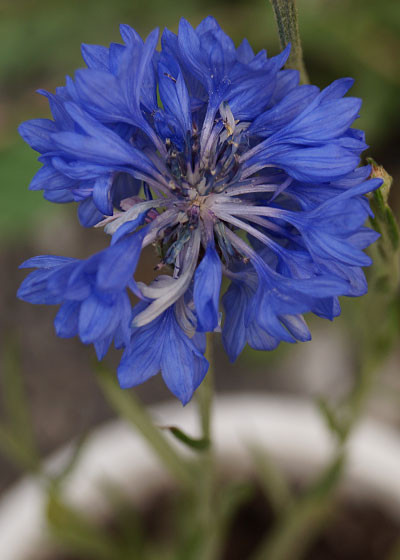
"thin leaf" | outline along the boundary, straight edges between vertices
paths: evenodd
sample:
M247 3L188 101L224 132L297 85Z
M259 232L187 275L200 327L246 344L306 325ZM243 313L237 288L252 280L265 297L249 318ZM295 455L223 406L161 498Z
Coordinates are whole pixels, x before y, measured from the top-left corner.
M71 454L69 458L61 472L57 474L53 480L53 484L55 488L59 488L73 471L77 464L80 458L83 451L89 435L85 433L79 437L76 441Z
M340 442L343 441L345 431L341 421L340 422L338 411L333 410L331 404L327 402L325 398L321 397L316 399L316 403L328 428L332 434L338 438Z
M5 351L3 357L2 398L8 425L0 426L0 451L20 468L36 473L40 471L41 464L39 452L36 445L32 428L32 424L26 399L22 379L18 345L13 337L9 335L5 341Z
M39 463L39 454L35 442L29 410L24 388L21 370L20 355L18 344L13 336L8 335L5 341L5 350L3 360L4 371L2 382L2 398L8 425L18 442L19 447L24 447L24 453L32 456L32 463Z
M210 440L207 438L194 438L188 435L179 428L175 426L168 426L164 428L170 431L170 433L174 435L178 440L186 445L192 449L200 451L207 450L210 446Z
M343 470L344 460L343 455L340 454L333 460L318 478L308 489L277 522L274 528L261 545L251 560L295 560L302 557L312 541L319 532L331 514L333 506L333 497Z
M268 499L275 513L279 515L289 508L293 499L291 491L288 482L281 469L275 463L265 450L261 450L257 448L251 448L250 451L253 459L253 463L256 470L257 477L262 487L263 492Z
M98 376L99 384L106 398L118 414L129 422L141 433L152 448L179 483L186 484L190 486L196 482L189 464L176 452L160 431L155 425L145 409L134 394L120 388L113 373L100 364L96 365Z
M106 533L99 527L90 522L80 513L62 502L57 492L50 492L47 508L47 518L51 532L56 541L65 549L76 554L81 554L91 560L119 560L121 557L118 547Z
M30 449L27 448L15 435L14 430L11 429L5 426L0 426L0 451L19 468L23 470L27 470L36 474L40 471L40 462L35 454L32 454Z

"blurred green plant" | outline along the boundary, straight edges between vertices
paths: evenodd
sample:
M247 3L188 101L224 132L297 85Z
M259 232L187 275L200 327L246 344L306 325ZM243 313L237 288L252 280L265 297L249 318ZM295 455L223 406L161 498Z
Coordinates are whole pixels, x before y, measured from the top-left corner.
M19 348L16 339L9 334L5 342L5 350L2 361L3 373L1 384L2 403L5 411L5 420L0 426L0 451L12 461L19 469L37 474L41 471L40 455L36 445L29 414L29 406L26 399L22 380Z

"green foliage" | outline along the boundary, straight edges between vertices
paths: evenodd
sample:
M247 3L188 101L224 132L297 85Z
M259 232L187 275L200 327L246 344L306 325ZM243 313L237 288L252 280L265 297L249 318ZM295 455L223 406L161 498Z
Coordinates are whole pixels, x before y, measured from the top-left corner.
M110 370L102 364L98 363L95 366L97 371L98 379L101 388L106 398L119 415L130 423L141 433L164 464L167 469L175 476L177 481L182 484L190 484L193 480L193 474L189 464L177 453L158 428L154 424L149 415L136 396L131 392L121 390L115 377L115 372Z
M47 509L47 518L50 530L56 541L62 546L64 550L75 553L84 554L88 559L99 560L122 560L123 556L120 555L120 551L113 540L98 527L93 523L89 522L86 517L79 512L68 506L62 501L56 492L51 491L49 495Z
M31 229L39 215L43 213L50 204L43 199L40 193L31 192L27 188L31 179L40 166L36 161L37 154L31 150L27 149L25 144L21 141L0 151L0 167L2 178L2 188L5 196L2 196L2 217L0 221L0 234L3 240L9 240L14 237L26 234Z
M170 433L176 437L176 439L183 443L192 449L196 450L201 451L208 449L210 445L210 440L207 438L194 438L185 433L184 431L179 428L175 426L166 427L170 432Z
M65 463L58 473L52 475L48 480L53 492L60 490L63 485L68 478L73 472L77 465L87 442L88 434L84 434L76 440L73 446L72 452L71 452L69 457Z
M277 521L274 527L251 560L296 560L302 558L305 552L329 517L333 510L333 497L343 471L344 461L343 455L341 453L321 472L317 478L291 506L284 511Z
M254 447L249 450L250 451L257 478L268 501L271 505L276 515L280 516L291 507L294 499L285 473L280 469L276 463L268 454L265 450Z
M22 379L19 348L13 336L8 336L5 342L5 350L2 362L3 367L2 386L2 400L6 415L5 423L0 426L0 451L15 464L18 468L39 474L41 468L40 457L35 441Z
M383 179L383 183L381 187L370 195L370 203L374 216L371 220L372 227L382 235L377 244L379 252L379 257L378 265L380 268L379 282L382 287L387 290L396 289L399 279L399 240L400 236L399 231L399 227L397 223L393 212L389 205L389 196L393 181L392 177L386 172L384 168L376 163L371 157L367 159L372 168L371 177ZM386 282L383 281L386 275Z

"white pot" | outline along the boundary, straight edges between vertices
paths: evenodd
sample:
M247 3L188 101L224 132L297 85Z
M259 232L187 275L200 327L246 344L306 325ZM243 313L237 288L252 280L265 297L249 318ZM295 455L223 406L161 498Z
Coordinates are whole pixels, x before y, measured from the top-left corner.
M213 424L215 448L220 460L232 465L232 457L237 470L251 470L249 443L264 449L289 473L305 476L312 475L328 461L334 449L334 444L315 406L310 402L284 396L243 394L239 396L223 396L215 401ZM109 511L106 499L99 489L105 481L115 485L138 501L145 499L154 486L155 479L159 483L168 479L167 473L139 434L123 421L113 421L93 431L79 461L66 486L66 499L72 504L93 515ZM372 420L365 420L357 427L348 447L348 462L344 480L344 490L356 495L367 495L400 520L400 437L392 428ZM0 560L24 560L45 543L45 525L43 511L45 503L45 493L39 482L31 477L26 477L7 492L0 501ZM151 413L158 425L177 425L194 436L199 431L195 405L191 404L183 408L175 401L151 407ZM47 462L48 470L57 469L67 459L72 447L67 445Z

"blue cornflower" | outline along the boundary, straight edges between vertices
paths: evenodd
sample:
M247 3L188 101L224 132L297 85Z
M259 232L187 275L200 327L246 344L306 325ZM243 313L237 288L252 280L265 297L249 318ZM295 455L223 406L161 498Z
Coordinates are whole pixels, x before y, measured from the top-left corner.
M370 167L359 167L361 153L366 147L363 133L351 127L360 112L361 100L344 96L354 82L348 78L337 80L322 91L311 85L300 85L297 70L283 70L290 48L269 59L264 50L255 55L246 39L237 48L211 16L194 29L182 18L177 35L166 29L161 38L161 51L157 51L158 31L154 30L144 42L127 24L120 27L124 45L83 45L82 54L88 68L80 70L53 94L46 92L54 120L40 119L21 124L20 134L39 153L43 166L32 180L31 189L44 191L45 198L57 202L79 201L79 219L84 226L103 226L112 237L110 247L84 261L48 256L31 259L22 266L38 268L25 279L18 294L21 299L35 303L62 304L54 323L59 336L79 336L84 343L94 343L100 359L112 343L125 350L117 373L122 387L137 385L160 371L169 389L186 404L206 373L205 332L222 330L222 341L231 360L235 360L247 343L255 349L271 350L281 342L308 341L311 336L302 315L308 311L331 320L340 313L338 295L359 296L368 290L362 268L371 262L363 251L378 235L363 225L371 213L365 194L381 185L379 180L369 180ZM160 259L156 269L166 269L148 286L133 279L142 248L154 244ZM223 274L231 283L222 298L224 319L219 304ZM140 298L133 310L128 292Z

